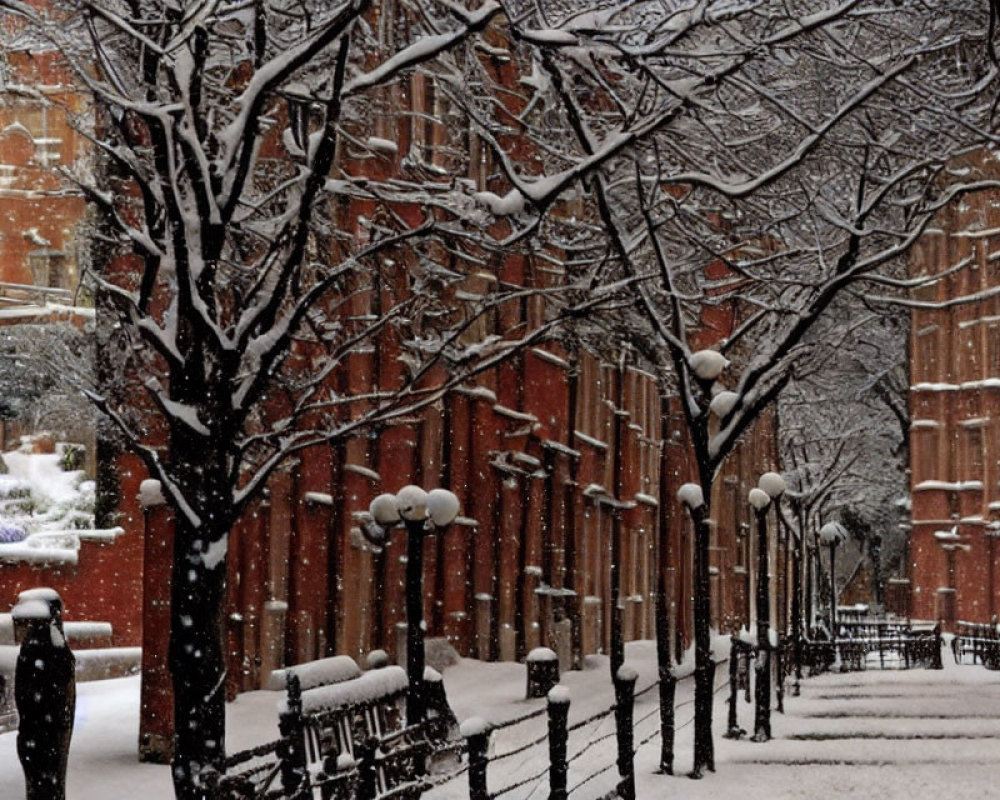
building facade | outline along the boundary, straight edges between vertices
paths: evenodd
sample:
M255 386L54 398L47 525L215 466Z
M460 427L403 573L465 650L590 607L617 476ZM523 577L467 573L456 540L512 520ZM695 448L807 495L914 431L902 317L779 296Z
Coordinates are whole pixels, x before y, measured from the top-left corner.
M912 529L910 549L911 615L952 625L958 620L985 622L994 619L1000 608L997 536L1000 531L1000 331L1000 196L994 192L970 196L948 208L915 249L910 264L912 277L940 276L915 290L911 332L911 434Z

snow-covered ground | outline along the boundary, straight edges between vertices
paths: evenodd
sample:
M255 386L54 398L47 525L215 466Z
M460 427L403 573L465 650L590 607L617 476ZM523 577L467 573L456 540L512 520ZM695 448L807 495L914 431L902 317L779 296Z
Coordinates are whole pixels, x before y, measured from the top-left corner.
M70 449L79 452L78 446L60 443L55 446L55 452L34 452L31 441L25 441L20 449L0 454L6 474L0 474L0 560L52 563L75 563L82 539L110 541L123 532L120 528L94 530L95 482L87 479L83 470L65 469Z
M655 690L641 697L636 704L636 742L652 737L639 748L636 764L638 798L738 798L744 800L863 797L885 800L944 795L964 798L994 796L1000 749L1000 673L948 663L944 671L878 672L827 675L803 681L801 698L786 696L786 714L773 714L774 740L766 744L724 740L726 691L716 694L717 772L696 783L682 776L691 765L691 680L681 680L677 693L676 778L655 774L659 753ZM143 800L172 799L168 768L137 763L135 754L138 734L138 677L80 684L68 783L68 800L132 800L140 789ZM498 724L543 706L543 700L524 701L524 665L465 660L444 672L448 695L460 720L476 714ZM246 693L228 707L230 752L276 738L276 708L281 692ZM613 700L606 657L591 657L585 670L563 676L572 698L570 724L610 706ZM570 757L595 740L571 766L569 788L615 760L615 743L611 718L589 724L570 740ZM534 750L490 765L489 784L494 792L533 775L545 765L545 744ZM15 734L0 735L0 800L21 800L23 783L15 751ZM495 734L491 749L496 757L545 732L544 718ZM626 660L639 671L638 690L650 685L655 677L655 653L651 642L630 643ZM614 766L570 794L576 800L601 797L616 783ZM468 797L464 776L427 794L428 799L448 800ZM544 776L504 797L541 800L548 795ZM752 729L752 706L740 700L741 726ZM727 674L724 666L717 671L721 687Z

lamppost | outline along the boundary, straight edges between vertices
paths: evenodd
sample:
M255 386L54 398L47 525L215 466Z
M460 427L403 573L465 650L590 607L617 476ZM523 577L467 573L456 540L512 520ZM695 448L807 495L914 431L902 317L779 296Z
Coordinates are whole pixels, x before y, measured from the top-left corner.
M837 600L835 577L835 556L836 548L847 539L847 530L838 522L832 521L823 525L819 531L820 542L830 548L830 611L831 633L833 639L835 666L839 666L840 660L840 653L837 644L838 633L836 612Z
M425 662L423 610L423 544L425 535L442 530L456 518L459 508L458 498L451 492L443 489L434 489L428 492L414 485L407 485L396 494L381 494L370 503L369 511L372 521L363 528L364 536L376 546L383 546L391 529L402 523L407 535L406 592L407 640L407 671L409 686L406 705L407 725L414 725L425 718L426 702L424 687Z
M785 491L785 482L778 473L769 472L761 476L758 487L750 490L748 499L755 512L757 527L757 594L756 598L758 659L756 668L755 701L755 732L752 740L765 743L771 738L770 715L771 685L770 598L769 575L769 548L767 534L767 512L773 500L779 497Z

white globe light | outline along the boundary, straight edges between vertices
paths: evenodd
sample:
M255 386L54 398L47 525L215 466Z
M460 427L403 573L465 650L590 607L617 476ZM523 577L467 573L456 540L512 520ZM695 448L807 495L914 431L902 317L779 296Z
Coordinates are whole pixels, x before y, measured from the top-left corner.
M701 350L691 354L688 360L688 364L697 377L703 380L715 380L730 362L720 353L714 350Z
M828 522L820 528L819 537L822 543L826 545L838 545L847 540L847 532L843 525L838 522Z
M459 501L456 495L450 491L443 489L433 489L427 494L426 503L427 515L436 527L443 527L451 523L459 513Z
M704 505L704 498L703 491L700 485L693 483L686 483L679 488L677 495L677 500L691 509L695 509Z
M750 489L748 496L748 501L755 509L759 511L767 508L771 501L770 497L764 490L757 488Z
M727 416L736 406L740 399L740 395L735 392L729 391L721 391L715 395L712 399L709 407L711 412L721 419Z
M369 512L373 521L380 525L385 526L392 525L400 521L400 517L397 505L396 495L388 494L381 494L372 501L369 507Z
M786 483L782 476L775 472L766 472L760 476L758 483L758 487L765 492L773 499L784 493L787 487Z
M427 493L420 487L413 485L408 485L399 490L396 496L396 505L399 515L405 520L413 521L427 519Z

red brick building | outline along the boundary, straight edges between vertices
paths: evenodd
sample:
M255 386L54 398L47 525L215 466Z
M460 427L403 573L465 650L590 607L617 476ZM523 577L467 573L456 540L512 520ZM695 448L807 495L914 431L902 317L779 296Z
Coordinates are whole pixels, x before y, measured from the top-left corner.
M910 258L912 276L941 275L940 279L915 291L915 299L928 304L913 309L911 335L911 427L912 535L910 549L912 596L911 614L917 618L987 622L1000 610L997 536L1000 531L1000 417L995 413L1000 399L1000 196L994 193L973 196L951 206L925 235Z
M532 348L376 437L361 434L330 447L313 447L272 477L262 500L246 514L229 540L230 693L261 687L273 668L339 652L360 659L375 647L396 651L398 626L403 622L404 543L398 534L383 552L374 552L359 531L359 516L374 495L412 483L448 486L460 496L463 515L446 532L428 538L425 547L425 616L429 635L446 637L462 655L515 660L540 643L555 648L568 664L610 647L610 537L620 536L625 640L654 637L653 596L661 573L669 590L671 623L679 649L691 637L692 537L689 520L675 501L676 489L694 477L683 421L673 404L663 407L661 384L639 368L621 369L589 353L551 344ZM0 110L0 245L1 281L65 288L77 278L73 234L85 211L82 198L54 182L46 166L81 157L80 143L62 115L45 105L45 114L18 99ZM133 584L141 578L144 667L141 748L148 758L165 755L172 726L167 651L171 517L163 506L140 511L135 500L143 473L133 458L121 462L120 509L130 551L99 561L81 553L80 575L103 591L91 594L123 614L135 611ZM746 438L718 479L713 504L712 580L714 624L725 631L746 623L752 614L751 567L754 557L746 494L761 472L777 467L773 421L765 419ZM458 163L429 78L417 73L406 93L387 98L390 109L409 104L414 114L380 116L369 133L397 144L374 157L348 157L338 166L348 173L382 178L400 174L402 155L417 153L446 180L465 172L477 190L492 189L488 158L473 136ZM354 352L331 380L342 394L361 394L394 384L402 368L391 331L375 347ZM489 280L543 288L559 283L548 261L514 253L489 264L491 274L469 275L463 290L480 293ZM83 107L49 56L13 49L7 57L22 82L42 85L69 110ZM504 306L477 336L530 330L544 319L541 299ZM62 572L30 572L4 580L3 591L43 579L66 593L68 616L85 602ZM357 221L379 213L372 202L346 196L336 202L342 230L360 230ZM402 253L385 275L387 291L405 291L407 256ZM373 314L378 298L358 293L344 318ZM497 84L517 85L516 63L500 58L495 65ZM717 309L705 326L721 337L731 329L731 315ZM514 134L506 144L527 164L532 155ZM304 344L293 353L303 369L311 368L311 355ZM519 102L513 92L502 99L515 120ZM419 223L419 209L394 208L395 213ZM143 569L137 569L137 534L142 531ZM135 637L140 626L122 620L120 629ZM281 156L276 142L263 156ZM100 562L107 573L84 572Z
M0 17L0 259L0 325L69 321L82 326L93 317L93 310L70 307L79 283L78 255L87 209L82 193L56 174L61 166L85 169L90 155L86 141L71 125L73 117L82 122L88 111L86 95L78 90L66 65L50 47L28 34L13 14ZM135 646L141 642L141 512L135 499L141 473L125 471L120 516L117 520L126 533L113 537L83 537L76 559L50 563L12 559L0 560L0 612L6 611L23 589L44 585L54 587L63 597L67 620L111 622L115 646ZM3 446L17 443L17 434L27 432L16 422L5 422Z

